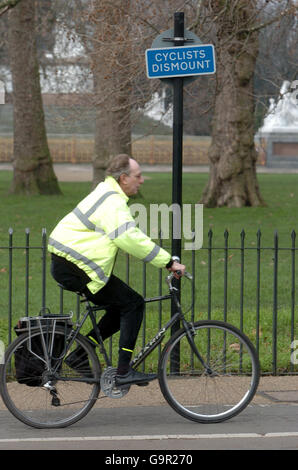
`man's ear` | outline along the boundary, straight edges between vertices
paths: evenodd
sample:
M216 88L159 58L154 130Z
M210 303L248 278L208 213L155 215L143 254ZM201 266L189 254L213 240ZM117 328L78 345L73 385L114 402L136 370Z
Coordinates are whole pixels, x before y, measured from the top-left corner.
M119 184L120 186L122 185L126 185L126 181L127 175L124 173L123 172L120 176L118 182L119 180Z

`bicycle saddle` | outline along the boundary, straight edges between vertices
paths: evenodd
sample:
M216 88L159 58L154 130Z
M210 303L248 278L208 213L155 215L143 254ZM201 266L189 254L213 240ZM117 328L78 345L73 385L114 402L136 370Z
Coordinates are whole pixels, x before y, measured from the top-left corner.
M82 296L86 295L83 292L77 289L71 289L60 283L57 283L58 287L62 288L64 290L77 293L78 295Z
M88 300L85 293L81 291L73 289L73 290L70 289L66 287L62 284L61 283L57 283L58 287L63 288L61 289L73 292L74 292L84 298L80 301L82 302L88 302ZM107 305L97 305L94 307L92 307L92 310L97 311L101 310L105 310L109 307L108 303Z

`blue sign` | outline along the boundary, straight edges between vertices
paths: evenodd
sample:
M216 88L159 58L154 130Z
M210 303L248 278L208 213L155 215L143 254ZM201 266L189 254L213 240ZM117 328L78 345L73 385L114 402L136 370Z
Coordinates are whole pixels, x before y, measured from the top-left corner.
M211 74L215 73L215 61L214 46L209 44L205 45L200 45L173 47L146 49L146 60L147 74L148 78L168 78Z

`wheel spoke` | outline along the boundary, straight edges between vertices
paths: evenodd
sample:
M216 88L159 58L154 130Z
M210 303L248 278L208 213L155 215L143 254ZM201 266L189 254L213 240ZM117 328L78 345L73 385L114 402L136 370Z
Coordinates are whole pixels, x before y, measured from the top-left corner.
M208 369L206 369L193 353L183 329L178 332L169 341L165 347L160 362L160 383L162 392L170 405L179 413L189 419L200 422L218 422L228 419L242 411L249 403L255 394L259 379L259 363L253 346L245 335L235 328L222 322L212 321L205 321L195 323L194 327L195 331L194 342ZM172 352L179 343L180 353L180 363L173 367L173 357ZM171 370L180 371L172 375Z
M86 415L94 404L98 396L100 388L100 366L96 355L92 348L82 336L78 335L60 366L57 372L49 370L44 362L42 366L44 370L37 381L38 386L28 386L30 378L25 377L20 384L16 372L15 355L19 349L28 344L28 335L22 335L11 344L7 351L7 361L1 368L1 392L3 400L8 409L20 420L28 425L39 428L48 428L63 427L74 423ZM81 351L82 357L73 364L69 364L69 359L74 351ZM39 331L31 334L31 341L38 340ZM55 335L65 335L64 330L55 329ZM47 332L47 338L50 345L51 333Z

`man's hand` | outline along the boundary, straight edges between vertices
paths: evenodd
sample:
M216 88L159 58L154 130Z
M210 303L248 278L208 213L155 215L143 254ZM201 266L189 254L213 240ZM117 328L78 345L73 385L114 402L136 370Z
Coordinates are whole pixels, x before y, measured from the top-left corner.
M184 275L186 267L185 266L181 264L176 261L174 261L171 267L168 269L169 271L174 273L174 277L177 279L178 279ZM177 272L178 270L179 274Z

